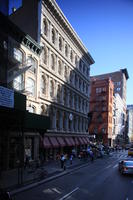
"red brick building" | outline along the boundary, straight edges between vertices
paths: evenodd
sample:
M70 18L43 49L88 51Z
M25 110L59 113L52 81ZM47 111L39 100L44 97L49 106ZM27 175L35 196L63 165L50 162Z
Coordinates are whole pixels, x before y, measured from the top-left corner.
M113 83L110 78L103 79L101 80L94 78L92 78L91 81L91 85L90 104L90 113L92 117L89 126L89 132L91 135L95 135L97 143L98 142L102 142L103 144L110 145L112 144L112 120L113 102L113 91L114 87Z

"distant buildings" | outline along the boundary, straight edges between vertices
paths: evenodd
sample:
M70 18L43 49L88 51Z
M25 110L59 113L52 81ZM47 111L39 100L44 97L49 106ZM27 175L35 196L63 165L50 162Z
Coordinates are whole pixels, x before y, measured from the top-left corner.
M99 83L101 81L107 78L111 80L112 81L114 86L113 93L114 96L112 97L113 99L113 105L112 109L113 113L112 124L113 129L112 130L112 134L111 140L114 142L111 144L115 144L117 138L117 143L121 144L124 140L126 132L125 130L126 118L126 83L129 77L128 74L127 69L120 69L122 70L106 74L99 75L91 77L91 81L92 89L94 86L92 85L93 79L94 81ZM90 108L91 106L91 101L90 103ZM109 103L108 101L107 103ZM91 113L91 110L90 111Z
M128 129L128 133L129 141L132 142L133 142L133 105L127 105L127 119Z
M114 90L113 82L108 78L107 78L100 80L95 79L91 78L91 84L90 103L90 113L92 113L92 117L91 122L89 126L89 132L91 135L95 135L96 139L97 142L101 142L106 145L112 145L112 124L113 106L113 88Z

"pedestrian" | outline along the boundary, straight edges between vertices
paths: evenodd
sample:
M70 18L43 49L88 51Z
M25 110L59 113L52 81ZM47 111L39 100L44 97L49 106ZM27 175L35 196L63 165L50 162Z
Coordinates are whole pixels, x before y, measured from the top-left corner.
M73 157L72 153L70 156L70 163L72 166Z
M60 160L61 162L61 168L64 169L65 157L62 153Z
M92 150L90 150L90 156L92 163L94 160L94 154Z

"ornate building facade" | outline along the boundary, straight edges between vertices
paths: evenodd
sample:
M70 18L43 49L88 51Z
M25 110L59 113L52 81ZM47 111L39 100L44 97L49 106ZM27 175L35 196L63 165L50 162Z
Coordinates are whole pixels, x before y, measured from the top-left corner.
M31 104L37 104L37 108L36 113L50 116L51 122L51 128L45 133L42 139L45 157L47 160L50 154L55 158L57 152L62 152L69 147L69 149L79 146L89 144L88 136L86 130L88 130L88 116L89 108L90 86L90 65L95 62L68 21L54 0L50 0L45 1L35 1L33 6L31 8L31 2L23 1L24 3L19 12L19 9L10 16L11 20L19 26L21 23L21 28L35 39L39 43L42 48L37 78L38 80L37 84L38 92L37 94L38 98L38 102L35 101ZM32 24L32 17L27 15L31 14L26 11L26 7L30 9L32 16L33 10L37 14L39 22L38 25L38 30L35 29L37 22L35 19L35 14L33 17L34 19ZM27 24L30 21L32 27L29 32L29 27L26 25L22 24L22 14L24 10L27 20ZM61 140L62 140L66 143L62 144ZM31 29L35 32L30 33Z

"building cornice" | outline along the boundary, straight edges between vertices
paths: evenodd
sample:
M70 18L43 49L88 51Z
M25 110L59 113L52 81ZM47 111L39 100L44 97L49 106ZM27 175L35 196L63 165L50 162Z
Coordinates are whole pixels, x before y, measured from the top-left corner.
M28 35L24 33L21 29L8 19L8 17L4 16L1 12L0 15L0 26L2 30L3 33L8 37L10 36L11 37L19 43L25 46L33 52L38 55L40 55L41 51L41 48L39 44L33 39Z
M50 0L46 0L45 2L43 1L44 6L48 6L47 7L59 23L63 25L62 26L66 32L75 43L78 47L83 53L84 56L83 57L88 60L90 65L93 64L94 64L95 61L93 59L86 48L81 41L81 40L77 34L74 30L71 25L68 21L59 7L56 2L57 1Z

